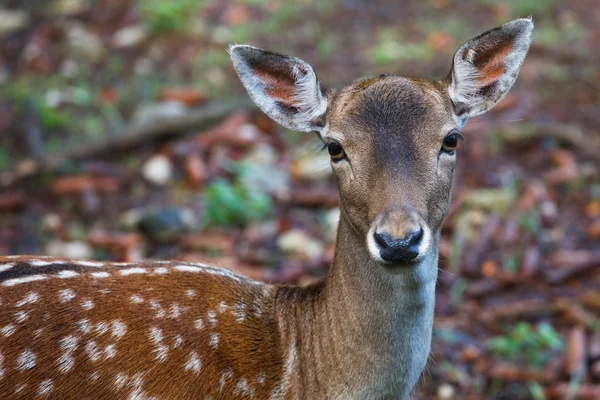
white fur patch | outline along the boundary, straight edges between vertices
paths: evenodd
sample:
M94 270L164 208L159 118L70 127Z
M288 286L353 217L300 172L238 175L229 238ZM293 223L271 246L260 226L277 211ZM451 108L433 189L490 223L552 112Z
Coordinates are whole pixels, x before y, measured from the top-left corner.
M58 278L65 279L72 278L80 275L76 272L71 270L62 270L57 273Z
M74 291L70 289L64 289L59 291L59 301L62 303L68 302L76 297L76 295Z
M186 371L190 371L196 374L197 375L199 375L201 368L201 363L200 359L198 355L195 351L192 351L184 367Z
M220 337L219 333L212 333L210 336L210 341L209 345L214 349L217 349L220 341Z
M8 337L15 333L16 329L16 326L12 324L9 324L0 329L0 335L1 333L4 337Z
M25 297L16 304L16 307L20 307L25 305L27 304L31 304L36 302L39 300L39 296L37 293L33 292L29 292Z
M107 278L111 276L111 274L107 272L103 271L99 272L93 272L92 271L91 276L95 278L101 278L99 279L106 278Z
M126 276L136 274L144 274L148 272L145 268L135 267L134 268L124 269L119 271L119 272L122 276Z
M20 354L17 360L17 369L20 371L24 371L32 369L35 367L37 358L35 354L29 349L24 349Z
M127 325L120 320L118 319L111 322L111 332L112 336L118 340L119 339L125 335L127 331Z
M4 272L14 267L16 265L12 263L8 263L10 264L6 264L0 265L0 273L3 272Z
M2 285L7 287L14 286L20 284L43 280L48 279L46 275L37 274L19 278L8 279L8 280L2 282Z
M44 396L49 394L53 389L53 382L51 379L47 379L43 381L40 384L38 391L38 396Z

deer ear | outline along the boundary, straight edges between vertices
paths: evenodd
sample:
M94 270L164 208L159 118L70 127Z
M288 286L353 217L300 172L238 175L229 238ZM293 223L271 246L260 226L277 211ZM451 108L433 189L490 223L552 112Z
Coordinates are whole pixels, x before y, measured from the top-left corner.
M484 113L493 107L509 90L515 82L530 45L533 26L532 19L528 18L514 20L487 32L465 43L459 48L454 57L453 67L450 73L448 91L454 106L455 113L461 120Z
M266 51L248 45L237 45L229 47L229 52L235 69L250 96L259 108L270 117L283 126L292 130L308 132L315 131L321 131L325 123L325 114L327 106L327 99L321 84L311 66L300 59Z

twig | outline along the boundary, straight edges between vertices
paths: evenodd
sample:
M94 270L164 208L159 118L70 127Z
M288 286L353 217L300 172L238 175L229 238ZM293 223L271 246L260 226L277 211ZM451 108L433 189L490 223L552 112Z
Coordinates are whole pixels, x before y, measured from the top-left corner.
M236 100L227 102L215 103L195 110L180 116L166 117L142 124L133 124L121 131L113 134L107 135L105 139L96 142L75 146L55 155L48 155L38 160L28 159L19 162L14 170L6 172L0 174L0 188L4 188L13 184L22 179L34 176L42 171L46 172L55 169L68 160L84 159L104 154L117 152L132 148L140 143L170 136L180 135L193 130L203 129L213 124L236 109L252 107L248 100Z

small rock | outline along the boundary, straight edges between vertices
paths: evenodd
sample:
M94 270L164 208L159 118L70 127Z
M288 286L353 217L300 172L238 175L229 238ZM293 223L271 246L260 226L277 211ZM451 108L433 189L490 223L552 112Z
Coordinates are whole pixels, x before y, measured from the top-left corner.
M172 178L172 164L169 158L163 155L155 155L146 161L142 167L142 176L149 182L158 186L165 186Z
M84 242L80 241L76 241L66 242L58 240L51 240L47 245L45 250L45 254L55 257L77 259L88 259L92 256L92 251L89 245Z
M163 243L167 243L172 242L178 239L180 235L188 231L194 225L195 221L194 215L190 210L174 208L165 208L158 210L150 210L140 219L139 229L147 236L156 242Z
M135 25L127 27L121 29L116 32L113 37L113 43L115 47L120 48L126 48L135 46L141 43L147 38L149 34L147 30L144 26L140 25Z
M100 38L95 34L89 31L82 24L74 24L67 30L67 40L70 54L75 58L82 58L87 61L96 62L100 60L105 55L105 48Z
M443 400L450 400L455 398L455 390L453 386L449 384L445 383L438 387L437 394L438 399Z
M281 250L285 252L300 255L309 260L315 260L319 258L323 251L323 247L321 243L308 235L303 231L298 229L293 229L282 234L278 239L278 245Z
M8 35L22 28L27 25L31 17L25 11L17 10L10 10L0 9L0 36Z

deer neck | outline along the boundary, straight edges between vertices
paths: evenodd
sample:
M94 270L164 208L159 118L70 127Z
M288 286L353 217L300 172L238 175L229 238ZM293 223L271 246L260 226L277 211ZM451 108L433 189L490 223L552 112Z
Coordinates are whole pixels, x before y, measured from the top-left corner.
M335 257L328 276L324 284L312 290L309 296L296 298L305 304L295 306L304 310L296 321L297 331L292 334L301 348L298 352L309 355L298 359L300 372L303 376L302 387L320 389L335 382L333 392L329 393L334 398L344 397L365 398L404 397L417 381L425 365L430 349L437 270L437 242L429 257L417 264L400 268L392 273L370 258L364 239L358 235L343 215L339 223Z

